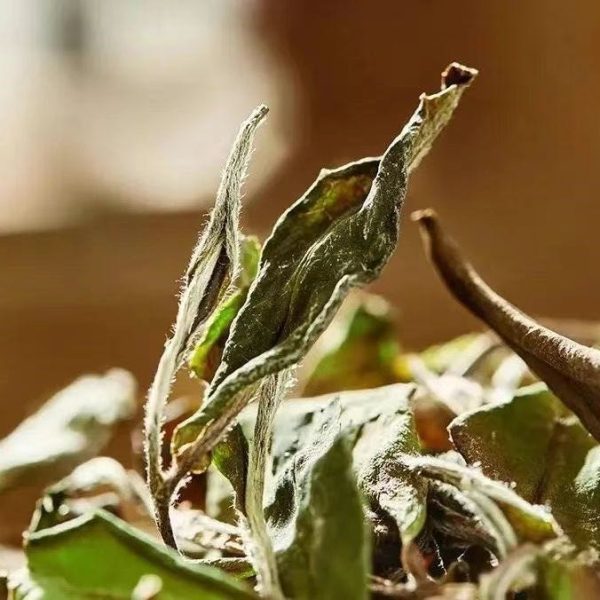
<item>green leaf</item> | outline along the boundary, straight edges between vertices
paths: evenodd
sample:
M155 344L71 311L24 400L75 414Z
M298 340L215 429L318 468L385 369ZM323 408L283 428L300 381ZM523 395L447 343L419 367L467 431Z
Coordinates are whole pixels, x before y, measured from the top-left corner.
M549 506L556 520L576 545L600 547L600 447L575 418L567 416L561 405L542 383L524 389L508 402L492 405L458 417L451 425L451 435L457 448L469 463L480 463L482 471L491 478L514 483L516 491L528 501Z
M316 423L320 423L322 411L331 410L332 403L339 404L338 422L341 431L353 442L353 466L361 493L368 502L371 529L379 531L381 520L389 522L397 529L392 536L398 546L400 537L406 541L415 537L423 526L426 515L427 482L416 478L413 472L404 465L400 458L419 454L420 448L409 406L415 387L409 384L397 384L369 390L349 391L307 399L285 401L275 417L273 447L273 472L276 481L285 481L284 474L292 468L315 436ZM251 406L240 415L240 424L251 440L256 409ZM375 540L374 554L379 555L379 545L389 547L389 536L379 535ZM289 497L280 490L279 503L290 502ZM393 560L397 566L400 547Z
M25 483L44 482L62 477L79 464L96 455L108 443L115 425L133 416L135 409L135 384L131 375L126 371L114 369L101 376L89 375L80 378L48 400L37 412L23 422L10 434L0 442L0 491Z
M312 396L343 390L373 388L398 382L398 376L395 369L397 361L401 354L391 308L384 299L374 295L366 294L356 299L346 310L342 309L327 334L323 336L315 348L317 356L313 358L315 364L303 389L303 394Z
M381 159L365 159L331 171L324 171L310 189L280 217L264 247L257 277L249 292L247 300L236 318L224 350L222 362L210 386L205 404L198 413L179 426L175 434L174 447L176 451L202 436L202 440L181 463L185 467L196 462L198 456L209 451L218 440L226 426L252 397L252 388L265 377L297 364L331 321L349 290L367 284L378 276L396 246L399 216L406 189L408 171L415 167L450 118L463 92L475 75L475 71L453 64L444 74L441 92L422 97L419 107L401 133L391 144Z
M427 482L413 473L399 458L411 455L415 456L421 454L421 447L415 428L413 416L408 411L403 413L383 414L375 421L365 424L354 449L354 461L360 488L368 499L372 509L378 514L383 513L393 519L397 526L403 544L410 542L419 534L424 525L426 516Z
M202 335L196 344L193 352L189 359L189 367L196 377L203 379L209 379L211 375L210 371L212 354L221 351L229 333L230 326L245 300L250 286L257 274L260 255L260 244L254 236L241 236L240 251L240 270L235 283L235 291L222 301L205 323Z
M250 599L256 597L245 586L218 570L189 562L178 555L103 510L42 531L29 534L26 544L27 570L11 575L9 584L16 599L30 600L37 599L49 600L91 598L116 598L129 599L141 578L148 575L158 576L161 590L156 598L169 599L202 598L208 600Z
M368 597L367 579L370 568L369 542L360 492L357 487L352 467L351 439L340 431L340 406L333 402L314 418L304 444L295 456L283 465L275 480L273 501L267 509L269 529L276 555L281 585L285 596L300 600L334 598L344 598L350 600L363 600Z

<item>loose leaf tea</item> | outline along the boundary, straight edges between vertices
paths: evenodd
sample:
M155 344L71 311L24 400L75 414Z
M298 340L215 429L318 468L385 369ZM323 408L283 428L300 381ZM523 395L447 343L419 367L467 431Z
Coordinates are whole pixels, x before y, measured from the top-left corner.
M130 599L142 578L150 574L157 580L157 597L166 599L205 598L209 600L249 599L255 597L246 587L218 570L188 562L171 550L159 546L156 542L107 513L99 511L41 531L29 534L26 542L27 568L10 576L9 581L15 600L34 598L115 598Z
M241 188L255 131L267 112L259 106L242 126L227 161L214 207L185 273L177 316L147 397L145 427L145 475L99 455L114 425L134 413L132 378L120 371L82 379L65 390L0 443L0 491L32 484L41 473L53 483L41 491L20 557L26 566L8 569L1 588L13 599L130 598L141 600L177 598L295 600L393 598L408 600L584 600L600 596L600 378L600 352L557 334L527 317L490 290L463 259L430 210L417 215L432 261L454 297L492 328L409 353L400 339L392 307L376 296L350 294L377 278L395 250L408 179L451 116L477 72L454 63L444 71L440 92L422 96L417 110L381 157L363 159L322 173L304 195L283 213L264 245L239 229ZM174 377L186 364L198 385L198 394L169 406L194 406L165 428L171 443L162 448L163 421ZM591 345L600 341L600 326L568 326L574 338ZM193 473L195 484L177 504L178 493Z

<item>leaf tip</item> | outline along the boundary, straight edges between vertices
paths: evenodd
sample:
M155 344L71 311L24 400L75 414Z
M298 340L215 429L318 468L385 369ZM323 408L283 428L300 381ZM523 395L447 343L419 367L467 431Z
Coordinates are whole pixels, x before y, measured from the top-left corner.
M268 106L264 104L260 104L255 108L250 117L250 120L254 122L261 122L266 116L270 110Z
M429 246L436 234L439 227L439 223L438 216L435 210L430 208L414 211L411 215L411 220L419 225L421 235L425 243Z
M469 86L477 76L479 72L477 69L465 66L457 62L451 62L442 73L442 89L446 89L453 85L462 86Z

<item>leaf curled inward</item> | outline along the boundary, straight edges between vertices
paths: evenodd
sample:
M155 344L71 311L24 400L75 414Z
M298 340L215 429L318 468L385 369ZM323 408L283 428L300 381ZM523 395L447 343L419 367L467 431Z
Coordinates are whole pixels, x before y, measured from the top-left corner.
M474 314L494 330L510 348L522 358L533 372L537 374L562 401L569 408L577 415L591 434L600 442L600 351L577 343L542 326L509 303L491 289L479 276L474 269L464 258L455 242L442 229L435 214L431 209L413 214L413 218L418 221L432 262L453 296Z
M241 185L249 159L254 133L268 111L265 105L258 107L242 125L229 156L218 191L214 208L193 252L185 276L172 336L167 340L148 394L145 419L145 449L148 484L156 505L156 521L163 537L169 545L174 545L175 541L169 523L169 504L173 486L163 469L161 450L163 413L171 391L172 381L189 353L200 328L224 294L229 283L236 280L241 269L239 226L239 216L241 196Z
M440 93L421 97L418 108L400 134L391 144L381 159L364 159L331 171L323 171L307 192L282 215L264 246L257 276L246 301L235 320L223 354L223 360L210 386L205 403L201 410L178 428L173 449L181 453L180 468L182 473L202 455L210 451L230 422L249 400L251 395L239 399L248 388L267 376L296 365L328 325L350 289L367 284L378 276L396 246L400 211L406 190L407 175L428 151L433 141L448 122L464 90L474 78L477 71L453 64L445 73ZM196 440L193 448L184 448Z

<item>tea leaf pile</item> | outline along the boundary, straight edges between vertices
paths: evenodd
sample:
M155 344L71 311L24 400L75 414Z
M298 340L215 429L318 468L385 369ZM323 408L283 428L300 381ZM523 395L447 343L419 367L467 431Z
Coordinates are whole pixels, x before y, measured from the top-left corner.
M443 72L440 92L422 96L415 113L379 158L367 158L321 173L305 194L284 212L263 244L241 232L239 225L241 189L255 131L267 112L260 106L242 126L228 160L214 207L185 274L177 316L148 395L144 428L146 484L139 473L99 454L115 422L132 417L132 381L122 373L80 380L51 401L0 444L15 451L0 460L0 487L18 486L44 471L53 482L42 494L25 537L23 567L7 572L3 585L11 598L175 598L303 600L388 598L454 600L573 600L600 597L600 351L593 349L598 328L589 328L589 339L574 341L532 320L491 290L464 258L431 209L415 213L432 263L453 296L491 329L416 352L408 352L397 337L393 307L359 289L378 278L396 247L409 178L447 124L477 72L454 63ZM174 419L166 409L175 375L187 366L199 384L197 402ZM191 478L204 492L181 496Z

